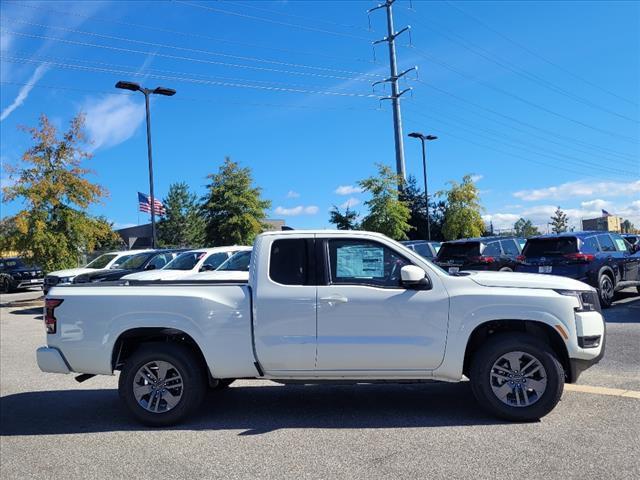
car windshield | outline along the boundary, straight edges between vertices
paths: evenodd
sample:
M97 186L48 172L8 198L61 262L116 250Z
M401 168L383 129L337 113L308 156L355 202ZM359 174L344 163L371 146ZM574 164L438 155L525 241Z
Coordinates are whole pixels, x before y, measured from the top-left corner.
M469 256L480 256L480 242L461 242L459 243L444 243L441 248L438 254L438 259L459 258L465 258Z
M218 267L216 271L249 271L249 268L251 256L251 251L241 251L243 252L238 252L232 256Z
M23 268L28 266L20 259L8 259L3 261L6 267L11 269L16 268Z
M92 261L88 264L87 264L85 268L98 269L102 269L106 267L114 258L116 258L117 254L103 254Z
M578 251L577 246L577 237L559 237L557 238L541 238L528 240L523 251L523 255L526 257L561 256L570 253L574 253Z
M118 268L127 269L136 269L140 268L144 264L153 256L158 254L153 252L149 252L147 253L143 253L131 256L123 262L119 264Z
M185 252L178 256L166 265L162 270L191 270L195 267L198 262L207 252L203 252L200 251L196 252Z

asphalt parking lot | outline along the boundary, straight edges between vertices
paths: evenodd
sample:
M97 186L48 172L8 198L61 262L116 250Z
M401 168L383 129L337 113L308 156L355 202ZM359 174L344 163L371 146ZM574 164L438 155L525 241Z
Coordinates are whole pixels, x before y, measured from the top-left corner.
M0 330L0 478L224 478L295 478L299 479L356 478L511 478L525 479L583 478L640 478L640 400L635 392L640 392L640 297L628 290L606 314L608 339L605 358L580 378L579 384L603 388L566 390L558 407L540 422L521 424L504 423L484 414L475 403L467 384L445 384L354 386L283 386L264 381L238 381L222 393L209 395L200 413L185 424L167 429L149 429L134 423L119 404L116 377L97 377L78 385L71 376L40 373L35 362L34 350L46 340L38 305L19 301L39 296L37 292L2 295Z

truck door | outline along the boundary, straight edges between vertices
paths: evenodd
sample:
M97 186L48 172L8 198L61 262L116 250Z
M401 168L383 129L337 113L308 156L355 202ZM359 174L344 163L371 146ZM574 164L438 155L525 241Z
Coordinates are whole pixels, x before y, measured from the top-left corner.
M432 288L427 290L408 289L402 286L400 271L402 266L412 264L402 253L374 239L327 238L325 251L328 274L327 284L318 286L318 344L317 375L366 375L375 371L423 371L437 368L443 360L448 324L449 296L439 280L432 272Z
M256 354L261 366L267 374L284 375L314 370L316 354L316 291L314 242L314 234L303 235L297 234L295 238L262 239L258 251L253 252L259 263L255 272L258 276L255 282L253 323Z

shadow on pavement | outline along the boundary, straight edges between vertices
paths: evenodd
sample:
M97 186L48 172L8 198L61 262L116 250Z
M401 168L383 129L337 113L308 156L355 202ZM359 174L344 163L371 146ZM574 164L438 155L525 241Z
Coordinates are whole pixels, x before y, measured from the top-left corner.
M20 309L10 311L11 314L16 315L31 315L31 316L40 314L40 320L42 317L43 307L41 306L37 306L35 307L31 307Z
M238 386L208 395L200 411L184 423L169 430L242 430L238 435L258 435L282 429L319 428L401 428L488 425L505 423L484 413L473 398L468 384L435 383L412 385L307 386ZM0 399L0 436L69 434L93 432L146 430L126 413L115 389L42 391L9 395Z
M604 316L607 323L640 323L640 294L633 292L622 291L617 294L615 302L612 307L603 311Z

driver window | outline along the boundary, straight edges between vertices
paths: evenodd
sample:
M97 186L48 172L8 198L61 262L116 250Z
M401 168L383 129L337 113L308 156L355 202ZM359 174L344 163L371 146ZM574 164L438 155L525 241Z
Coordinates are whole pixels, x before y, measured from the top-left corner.
M385 287L401 287L401 267L413 264L393 250L376 242L359 240L329 240L329 253L331 284L362 285Z

